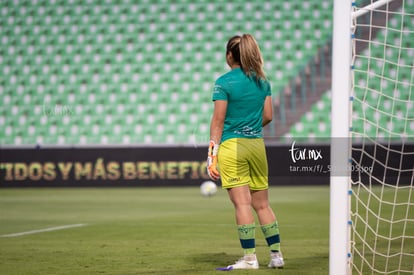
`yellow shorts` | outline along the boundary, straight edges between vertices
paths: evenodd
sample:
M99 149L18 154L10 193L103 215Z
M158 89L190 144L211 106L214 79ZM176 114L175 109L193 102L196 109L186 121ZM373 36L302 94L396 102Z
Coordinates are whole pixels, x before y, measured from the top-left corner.
M220 144L218 155L218 163L221 179L223 189L227 189L245 185L249 185L251 190L263 190L268 189L268 166L266 153L265 149L264 140L260 138L256 138L252 139L248 138L233 138L227 140Z

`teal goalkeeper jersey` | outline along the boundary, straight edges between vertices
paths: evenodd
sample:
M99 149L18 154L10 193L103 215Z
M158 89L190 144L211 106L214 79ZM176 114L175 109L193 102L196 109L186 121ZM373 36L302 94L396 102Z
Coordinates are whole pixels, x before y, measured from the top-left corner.
M223 100L227 101L227 109L221 141L222 142L231 138L262 138L262 119L265 97L271 95L271 88L269 82L264 80L257 82L256 78L247 76L241 68L236 68L219 77L216 81L213 90L212 100Z

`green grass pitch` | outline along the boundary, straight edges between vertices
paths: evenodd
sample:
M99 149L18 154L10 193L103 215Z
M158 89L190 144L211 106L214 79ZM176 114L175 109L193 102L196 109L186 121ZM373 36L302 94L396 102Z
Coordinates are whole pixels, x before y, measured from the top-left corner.
M0 265L0 274L218 274L222 273L214 268L227 266L239 258L242 254L235 225L233 207L224 190L219 190L214 197L201 197L198 187L181 187L179 188L85 188L63 189L0 189ZM328 274L329 198L329 187L271 187L270 192L271 204L278 218L281 232L282 248L286 266L280 270L267 269L268 257L268 250L259 227L256 231L258 257L261 267L256 271L231 271L236 274ZM4 237L4 235L69 225L84 224L84 226L36 233L13 237Z

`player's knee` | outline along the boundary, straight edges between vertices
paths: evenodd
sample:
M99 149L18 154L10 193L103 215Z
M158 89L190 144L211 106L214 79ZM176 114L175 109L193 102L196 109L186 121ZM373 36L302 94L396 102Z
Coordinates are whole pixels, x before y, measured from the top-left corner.
M252 205L253 209L257 212L258 212L269 209L270 207L268 203L266 202L253 202Z

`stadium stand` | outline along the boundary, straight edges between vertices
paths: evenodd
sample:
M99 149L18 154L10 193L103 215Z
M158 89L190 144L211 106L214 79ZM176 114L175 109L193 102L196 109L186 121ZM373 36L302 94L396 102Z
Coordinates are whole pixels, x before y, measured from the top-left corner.
M357 72L355 76L356 88L356 98L365 98L365 103L361 101L353 101L352 128L359 132L364 128L368 137L395 138L401 136L412 136L414 132L414 118L412 113L414 102L412 91L414 75L414 41L411 36L413 31L407 31L414 29L414 22L411 17L407 16L403 18L399 15L395 15L391 22L391 28L398 30L403 27L406 31L402 37L398 31L379 31L370 48L364 51L371 51L372 56L381 57L386 50L387 61L380 58L365 59L357 58L354 65ZM327 91L320 100L311 107L309 111L300 118L298 122L293 125L285 136L289 138L294 137L324 138L330 136L330 110L331 106L330 101L331 92ZM414 1L407 1L404 8L414 15ZM402 48L386 46L386 41L398 41ZM372 125L366 121L365 117L375 118L376 124ZM368 92L363 88L368 80L371 88Z
M326 0L284 1L148 1L110 0L101 2L76 0L66 1L29 0L2 2L0 6L0 72L0 97L2 102L0 116L0 145L80 145L107 144L186 144L204 142L207 137L212 105L210 100L212 86L216 77L227 70L224 58L224 46L228 38L237 33L252 32L259 41L264 55L266 69L276 97L317 53L319 48L326 44L331 34L331 1Z

